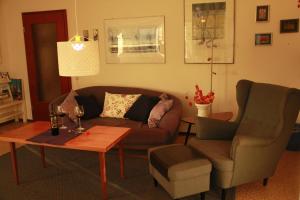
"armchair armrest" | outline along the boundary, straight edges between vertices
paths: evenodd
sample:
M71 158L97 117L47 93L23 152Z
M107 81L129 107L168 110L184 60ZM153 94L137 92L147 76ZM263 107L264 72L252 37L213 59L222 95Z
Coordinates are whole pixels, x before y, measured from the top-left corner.
M238 126L238 123L234 122L232 122L207 118L198 117L196 121L197 137L200 139L204 139L227 140L231 140L234 136L235 133Z

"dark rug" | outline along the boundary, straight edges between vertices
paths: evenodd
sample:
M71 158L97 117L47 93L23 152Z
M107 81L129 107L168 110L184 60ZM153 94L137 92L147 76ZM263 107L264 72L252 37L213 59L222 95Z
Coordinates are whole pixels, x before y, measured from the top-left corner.
M101 199L101 189L99 175L99 167L98 154L93 152L50 148L46 148L46 152L47 168L43 169L38 148L34 146L25 146L17 150L17 155L21 185L17 186L13 177L10 160L10 155L6 154L0 157L0 200L88 200ZM107 171L108 191L109 199L120 200L167 200L172 198L164 191L162 187L154 187L153 180L148 171L148 164L145 159L130 157L125 157L125 179L120 178L119 169L119 163L117 151L113 150L107 154ZM215 200L220 199L220 190L207 192L206 197L207 200ZM193 200L200 199L200 195L196 195L184 198L182 200ZM235 191L230 191L227 199L233 200Z

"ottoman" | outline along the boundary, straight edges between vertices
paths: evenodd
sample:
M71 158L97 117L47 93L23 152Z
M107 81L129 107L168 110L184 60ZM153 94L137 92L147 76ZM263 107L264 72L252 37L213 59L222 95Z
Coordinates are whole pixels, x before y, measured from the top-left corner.
M210 179L210 175L212 167L211 163L205 158L191 148L187 146L180 144L174 144L170 145L165 145L157 147L151 148L148 151L149 164L149 168L150 174L153 176L156 186L157 182L168 192L173 199L177 199L183 197L200 193L201 195L201 200L205 199L205 191L209 191Z

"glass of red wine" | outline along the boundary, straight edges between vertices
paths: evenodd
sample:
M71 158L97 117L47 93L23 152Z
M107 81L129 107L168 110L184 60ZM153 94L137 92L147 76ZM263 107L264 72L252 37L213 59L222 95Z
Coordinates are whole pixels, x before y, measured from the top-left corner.
M78 119L78 128L75 130L79 131L77 132L80 133L84 130L85 130L81 125L81 118L83 117L84 113L84 109L82 105L77 105L79 106L75 106L74 111L74 112Z
M62 123L60 127L60 129L67 129L68 127L64 125L64 117L66 114L62 106L58 105L56 108L56 113L61 119L61 123Z

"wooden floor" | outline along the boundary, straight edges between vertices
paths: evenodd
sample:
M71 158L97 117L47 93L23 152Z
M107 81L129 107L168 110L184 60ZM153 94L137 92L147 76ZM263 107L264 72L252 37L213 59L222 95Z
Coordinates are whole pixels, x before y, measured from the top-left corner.
M274 176L270 178L269 182L267 187L263 187L261 182L256 182L247 184L237 187L237 191L236 200L300 200L300 152L285 151L277 167L276 172ZM23 125L23 123L15 123L13 122L0 125L0 134L4 131L13 129L19 127ZM0 155L4 154L9 152L9 147L7 143L0 142ZM176 142L179 143L184 143L184 135L180 135Z

